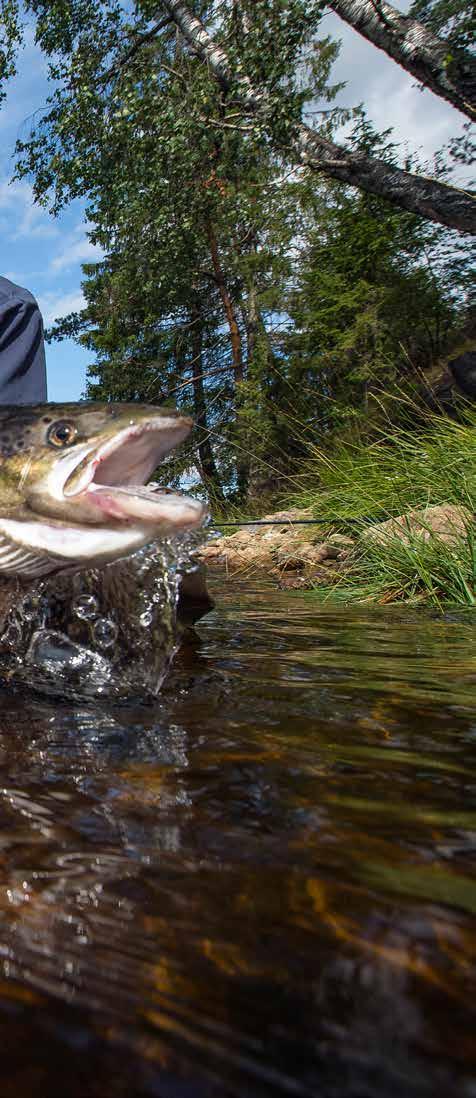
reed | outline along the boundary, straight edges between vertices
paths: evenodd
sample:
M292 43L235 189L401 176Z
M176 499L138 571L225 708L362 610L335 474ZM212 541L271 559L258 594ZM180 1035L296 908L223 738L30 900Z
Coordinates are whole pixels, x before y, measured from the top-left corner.
M302 474L302 491L293 503L311 507L316 517L328 519L339 529L359 534L372 524L418 508L445 503L464 505L473 515L476 509L476 410L469 405L460 421L432 414L422 429L395 427L368 444L358 438L336 445L330 454L310 445L308 460ZM428 531L426 538L410 533L404 540L394 536L381 543L368 539L359 540L349 567L330 588L316 588L315 595L322 599L332 598L350 602L371 601L382 603L393 601L426 602L438 606L453 604L469 607L476 605L476 536L471 525L465 535L450 543Z
M301 489L291 500L296 505L311 506L316 516L345 525L349 519L357 519L363 523L381 521L412 509L445 502L462 504L474 512L476 497L476 410L470 406L465 410L464 419L458 422L438 415L429 416L427 425L419 430L396 426L387 432L381 431L376 439L370 443L357 437L350 441L335 443L330 451L311 445L300 477Z

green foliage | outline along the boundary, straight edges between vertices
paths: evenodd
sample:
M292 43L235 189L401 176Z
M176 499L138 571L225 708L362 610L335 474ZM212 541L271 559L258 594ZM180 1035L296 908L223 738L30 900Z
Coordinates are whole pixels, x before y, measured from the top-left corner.
M384 544L368 543L348 572L342 575L333 588L316 590L316 595L321 599L333 598L347 603L372 601L381 604L392 602L425 602L440 608L444 605L476 606L476 538L473 530L468 529L467 535L450 544L435 535L431 535L425 540L417 535L409 536L406 541L396 538L387 539Z
M310 221L307 249L303 256L301 278L290 307L295 326L287 345L297 368L321 378L321 421L329 430L368 416L369 397L430 368L443 353L461 321L467 274L465 262L458 264L456 249L448 250L446 234L410 214L401 213L384 201L344 189L329 186L323 203L322 194L310 196ZM383 159L393 159L395 149L386 135L373 135L364 119L355 127L360 141ZM453 264L452 278L445 277L449 264Z
M150 0L139 0L133 7L118 0L25 0L25 12L35 21L36 38L49 61L52 90L46 110L17 148L17 176L32 179L35 197L55 214L74 197L86 197L91 240L103 246L104 261L84 267L86 310L53 326L50 338L74 337L91 352L87 394L92 398L176 403L196 419L195 450L185 449L169 472L174 483L184 474L222 506L247 507L292 483L311 439L327 445L334 434L357 422L363 427L375 404L373 396L432 367L465 320L465 278L454 237L380 201L299 173L285 151L297 121L318 101L328 106L315 114L320 131L331 138L336 124L358 117L351 145L394 164L397 154L387 135L375 136L361 112L336 110L331 69L339 47L321 32L321 0L237 0L231 5L199 2L194 9L210 18L216 43L225 45L233 72L266 89L267 108L252 123L230 87L220 87ZM3 0L3 22L10 72L21 31L15 0Z
M409 13L424 23L437 33L446 37L450 45L457 49L466 49L471 50L474 46L475 19L474 4L465 0L415 0ZM451 56L449 51L448 63L451 63Z
M430 505L449 503L464 505L472 514L476 509L476 412L467 406L462 422L457 422L435 415L422 431L398 428L369 447L361 442L336 448L331 456L314 451L306 475L306 489L296 502L300 505L313 506L316 517L325 518L354 534L359 534L374 523ZM381 602L425 600L437 607L445 603L467 606L476 605L476 537L473 528L468 528L466 536L448 543L429 530L424 537L409 531L404 538L388 537L381 541L366 538L360 541L347 570L341 573L331 588L318 588L315 593L320 599L335 598L346 602L361 601Z
M20 13L20 8L18 0L0 0L0 104L7 94L6 85L7 81L16 73L16 56L23 37L23 28Z
M473 408L467 406L463 420L459 422L437 415L432 415L427 426L419 429L393 428L370 445L357 438L354 443L335 444L330 454L311 446L309 463L302 476L303 489L296 503L303 506L312 506L317 517L345 523L350 517L364 523L384 520L412 509L446 502L464 505L472 511L476 511L476 414Z

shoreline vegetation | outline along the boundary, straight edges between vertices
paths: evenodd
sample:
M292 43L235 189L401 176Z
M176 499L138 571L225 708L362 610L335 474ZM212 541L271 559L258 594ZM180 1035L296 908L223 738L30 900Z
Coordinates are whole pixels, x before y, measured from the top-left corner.
M458 421L433 413L422 427L394 426L370 442L360 439L337 443L328 453L312 445L300 476L301 490L281 501L281 510L268 511L269 526L247 526L230 535L224 525L220 539L211 541L202 553L205 560L225 564L230 576L253 574L257 569L267 571L283 589L308 590L319 600L333 599L342 602L371 602L382 605L395 601L436 606L476 606L476 535L473 522L476 509L476 410L467 404ZM245 519L234 511L233 520ZM313 517L319 524L307 525Z
M473 252L469 238L476 233L476 204L468 181L475 151L468 120L474 113L473 6L466 0L415 0L406 14L390 7L385 16L367 1L336 0L328 6L369 41L402 68L424 85L415 132L409 106L396 131L370 116L375 97L356 83L355 56L329 25L328 10L321 0L234 0L233 4L164 0L160 4L27 0L25 8L11 0L0 15L0 102L16 95L10 84L22 46L33 34L48 73L49 97L21 131L13 157L13 181L29 186L34 200L56 216L73 202L83 203L95 261L84 263L80 308L52 322L48 341L74 340L90 354L84 394L88 399L175 407L195 421L193 436L160 466L160 484L210 500L215 521L298 508L325 520L304 551L274 528L262 539L279 583L312 584L318 596L346 598L474 604L474 543L470 517L454 540L451 530L415 531L381 544L365 540L366 527L413 512L448 504L474 514L474 416L465 399L476 400L476 325ZM423 121L429 95L454 104L462 117L441 124L446 143L438 150ZM259 535L240 533L229 548L240 571L254 567ZM372 83L387 101L387 76L372 72ZM410 23L418 55L407 46Z

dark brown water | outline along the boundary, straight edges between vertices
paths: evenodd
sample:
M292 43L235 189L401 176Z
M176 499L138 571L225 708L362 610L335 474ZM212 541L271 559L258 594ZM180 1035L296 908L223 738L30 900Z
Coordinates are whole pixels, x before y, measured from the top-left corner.
M1 1098L225 1098L229 1096L302 1095L329 1098L475 1098L476 1094L476 725L475 617L412 611L320 607L303 596L229 585L219 593L218 608L198 625L199 639L184 651L158 705L147 708L77 706L4 691L0 696L0 980Z

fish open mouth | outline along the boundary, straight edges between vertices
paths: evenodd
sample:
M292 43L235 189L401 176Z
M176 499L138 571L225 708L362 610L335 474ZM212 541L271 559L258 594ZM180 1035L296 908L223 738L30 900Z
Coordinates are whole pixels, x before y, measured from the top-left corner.
M151 475L169 453L188 436L193 422L184 416L158 416L138 424L132 423L86 456L69 475L63 487L64 498L88 503L98 522L100 516L122 523L178 529L195 527L204 519L205 507L201 502L180 494L161 489L157 484L147 484Z

